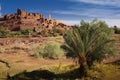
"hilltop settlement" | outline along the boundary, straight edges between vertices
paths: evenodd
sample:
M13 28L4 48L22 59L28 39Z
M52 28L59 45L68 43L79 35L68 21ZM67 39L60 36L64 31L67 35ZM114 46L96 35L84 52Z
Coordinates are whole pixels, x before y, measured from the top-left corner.
M1 19L0 17L0 26L7 27L9 27L7 28L11 31L18 31L27 29L31 29L36 32L41 32L41 30L46 29L46 31L52 31L53 27L54 28L61 30L67 30L65 29L70 28L70 26L63 24L62 21L58 20L53 20L51 19L51 15L48 16L48 18L44 18L43 14L35 13L33 13L27 12L21 9L17 9L17 13L13 14L8 14L4 15Z

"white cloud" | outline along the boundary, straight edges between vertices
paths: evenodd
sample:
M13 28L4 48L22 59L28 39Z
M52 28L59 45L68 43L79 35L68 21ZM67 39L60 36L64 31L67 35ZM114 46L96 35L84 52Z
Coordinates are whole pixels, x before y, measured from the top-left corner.
M79 2L88 3L92 4L105 5L118 6L120 6L119 2L120 4L120 0L70 0L68 1Z
M112 25L112 27L116 25L116 26L120 27L120 19L110 19L105 18L101 19L98 19L104 21L111 27ZM64 23L68 25L79 25L81 20L62 20L63 22ZM89 21L90 23L90 20L86 20Z
M57 11L53 11L53 13L61 14L64 15L68 15L79 16L82 17L80 16L85 16L89 18L89 17L94 18L115 18L113 19L118 18L120 18L120 14L117 13L120 13L120 10L106 9L101 9L91 8L89 9L84 9L84 11L78 10L80 9L76 10L78 9L74 10L67 10Z
M65 10L61 11L53 11L53 13L61 14L72 15L76 15L80 16L81 15L86 15L81 13L81 14L79 13L81 12L72 10L70 11L65 11L67 10L63 11Z
M90 21L91 20L95 18L99 18L97 19L102 20L106 22L109 26L113 26L115 25L120 26L120 13L119 15L120 11L119 9L120 7L120 0L67 0L65 1L70 1L79 3L83 2L81 3L88 3L89 6L89 4L102 5L100 6L94 6L90 5L93 7L87 7L87 5L82 5L81 7L78 3L77 6L73 4L69 9L71 10L52 11L55 12L53 13L64 15L63 19L64 19L63 22L70 25L74 25L76 24L76 25L80 24L80 20L78 19L86 19ZM72 19L71 20L64 18L66 17L65 15L70 15ZM75 18L73 18L74 17L75 15ZM77 15L77 19L76 17Z
M115 25L119 27L120 27L120 19L100 19L106 21L106 23L110 26L115 26Z
M82 18L83 20L86 16L87 20L91 20L95 18L99 18L98 19L106 21L106 23L110 26L114 26L115 25L120 26L120 14L117 13L120 13L120 11L119 10L107 9L99 9L93 8L91 9L86 9L83 11L78 10L74 10L66 11L67 10L63 11L65 10L61 11L54 11L54 13L65 15L78 16L78 18L74 19L76 18L73 18L70 20L65 19L65 17L63 18L64 20L62 21L66 24L71 25L75 25L76 23L76 25L80 24L80 20L77 20Z
M80 24L80 20L62 20L62 22L68 25L79 25Z

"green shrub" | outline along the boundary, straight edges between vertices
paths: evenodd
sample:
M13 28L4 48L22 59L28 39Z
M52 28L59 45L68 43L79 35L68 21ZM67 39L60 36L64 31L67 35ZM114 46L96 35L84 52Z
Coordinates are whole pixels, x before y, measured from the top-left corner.
M21 36L21 33L19 32L11 32L9 36L10 37L17 37Z
M15 32L11 32L9 33L9 37L15 37L26 36L30 36L33 32L33 30L31 29L27 29L23 30Z
M60 48L61 44L56 42L52 42L52 43L43 44L36 48L33 54L32 55L37 57L48 58L58 58L58 57L63 55L64 53L64 51Z
M21 30L21 35L26 36L30 36L33 32L33 30L31 29L24 29L26 30Z
M120 34L120 28L117 27L117 26L113 26L115 27L113 28L115 33L118 34Z
M36 48L35 49L33 53L30 55L37 57L42 58L44 53L45 53L44 50L45 44L43 44L41 45Z
M9 32L8 27L6 27L0 26L0 37L8 37L10 30Z

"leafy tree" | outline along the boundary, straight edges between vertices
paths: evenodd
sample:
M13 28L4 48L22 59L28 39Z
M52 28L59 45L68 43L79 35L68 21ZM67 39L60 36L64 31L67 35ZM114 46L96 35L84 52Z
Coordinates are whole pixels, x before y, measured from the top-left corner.
M64 36L65 43L67 43L62 47L69 53L66 55L70 55L74 58L78 57L78 62L80 66L80 68L79 68L81 76L86 76L88 72L90 66L94 64L92 63L95 61L102 61L102 59L106 57L108 55L110 55L114 53L116 48L115 47L113 40L111 40L111 35L115 32L112 29L108 28L108 26L105 22L101 21L94 20L90 23L86 22L83 20L81 22L81 26L76 27L71 30L68 30Z

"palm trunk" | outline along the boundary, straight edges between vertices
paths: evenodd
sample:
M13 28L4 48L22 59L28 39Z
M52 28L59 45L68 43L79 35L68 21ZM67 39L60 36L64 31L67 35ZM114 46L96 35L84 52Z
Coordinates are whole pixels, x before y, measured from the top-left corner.
M79 60L80 68L79 69L81 78L82 77L86 77L88 74L88 69L89 71L88 66L86 58L82 58L80 59Z

